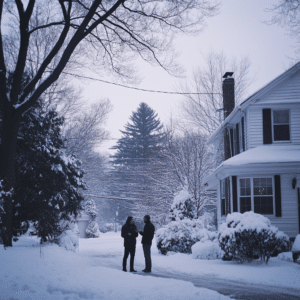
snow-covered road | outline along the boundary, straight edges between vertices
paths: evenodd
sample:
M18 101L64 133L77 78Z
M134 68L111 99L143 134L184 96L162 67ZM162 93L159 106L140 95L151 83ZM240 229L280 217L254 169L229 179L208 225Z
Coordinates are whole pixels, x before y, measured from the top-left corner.
M135 263L135 269L138 270L137 276L149 276L178 279L191 282L198 287L204 287L218 292L236 299L259 300L300 300L300 267L299 265L274 259L270 261L268 266L254 263L241 265L233 262L213 261L204 261L192 259L190 255L182 254L178 254L163 256L158 253L154 244L152 248L153 273L149 274L145 274L141 271L144 267L144 259L140 242L138 239ZM90 240L85 248L86 240L80 240L80 254L89 257L90 263L94 266L102 266L121 270L121 265L123 253L122 240L118 234L110 233L108 234L103 234L100 239L94 240L94 246L91 246Z

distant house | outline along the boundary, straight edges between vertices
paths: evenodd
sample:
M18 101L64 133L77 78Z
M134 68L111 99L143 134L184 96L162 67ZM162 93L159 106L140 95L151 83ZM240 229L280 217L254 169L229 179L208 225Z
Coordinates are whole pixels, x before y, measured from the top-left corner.
M231 73L225 73L223 83L224 121L211 137L209 141L216 144L223 138L225 156L225 160L219 164L213 172L206 180L206 189L217 191L218 203L217 209L218 225L225 221L227 213L252 211L262 214L269 218L272 223L291 237L295 237L300 231L300 62L295 65L234 108L234 80Z

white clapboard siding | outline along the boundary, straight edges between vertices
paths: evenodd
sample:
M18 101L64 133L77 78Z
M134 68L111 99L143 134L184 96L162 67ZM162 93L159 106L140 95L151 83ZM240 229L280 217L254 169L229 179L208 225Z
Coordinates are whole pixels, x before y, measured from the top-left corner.
M288 78L283 82L259 99L260 103L282 103L286 102L299 103L300 99L300 74L299 72L293 76L291 76Z
M290 109L290 118L291 142L294 144L300 144L300 74L299 71L296 75L292 76L264 95L254 103L249 106L246 113L247 115L247 123L248 127L246 133L247 149L259 146L263 144L262 111L263 108L280 109Z
M294 176L289 174L290 175L281 175L281 186L282 208L282 217L267 216L270 220L272 225L276 226L280 230L287 234L290 237L294 237L299 233L298 206L297 189L292 189L292 180Z
M291 136L291 140L292 144L300 144L300 101L299 104L297 106L293 106L291 110L290 111L290 123L291 129L290 127ZM300 83L299 84L300 86Z

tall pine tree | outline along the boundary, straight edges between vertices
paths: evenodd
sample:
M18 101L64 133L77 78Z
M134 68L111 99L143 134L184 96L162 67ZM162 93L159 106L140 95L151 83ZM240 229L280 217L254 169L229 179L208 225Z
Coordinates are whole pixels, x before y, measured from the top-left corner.
M164 135L161 133L162 125L154 110L145 103L140 103L138 109L130 117L130 121L125 126L125 128L122 132L122 136L113 148L116 152L112 159L113 167L106 178L108 182L107 187L109 195L116 198L123 198L117 203L113 202L114 207L118 206L118 217L120 222L124 221L128 215L132 215L141 220L144 214L149 214L153 217L161 218L161 212L165 210L166 195L164 191L158 187L157 178L159 164L157 162L161 156L162 152L162 143Z
M136 112L135 112L130 116L131 124L127 123L125 126L125 130L120 132L124 135L123 136L112 149L117 150L115 155L113 157L116 164L120 163L125 164L135 163L148 160L159 155L161 147L162 134L159 132L162 128L160 121L157 117L157 114L146 103L142 102L139 106Z

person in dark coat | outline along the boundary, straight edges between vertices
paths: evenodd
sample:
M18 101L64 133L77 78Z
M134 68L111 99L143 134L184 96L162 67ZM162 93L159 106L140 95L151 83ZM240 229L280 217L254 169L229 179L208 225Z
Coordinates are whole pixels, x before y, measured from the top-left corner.
M144 231L139 231L139 232L142 236L142 241L145 260L145 265L146 265L144 270L142 270L143 272L150 273L151 271L152 264L151 263L151 250L152 240L154 236L155 229L154 225L150 222L150 217L149 215L145 215L143 220L144 220L145 225L144 227Z
M134 221L133 217L129 216L126 222L123 226L121 231L121 235L124 239L124 246L125 248L123 260L123 272L127 272L126 266L127 264L127 259L130 253L130 272L138 272L134 270L134 260L136 245L136 238L138 235L138 231Z

